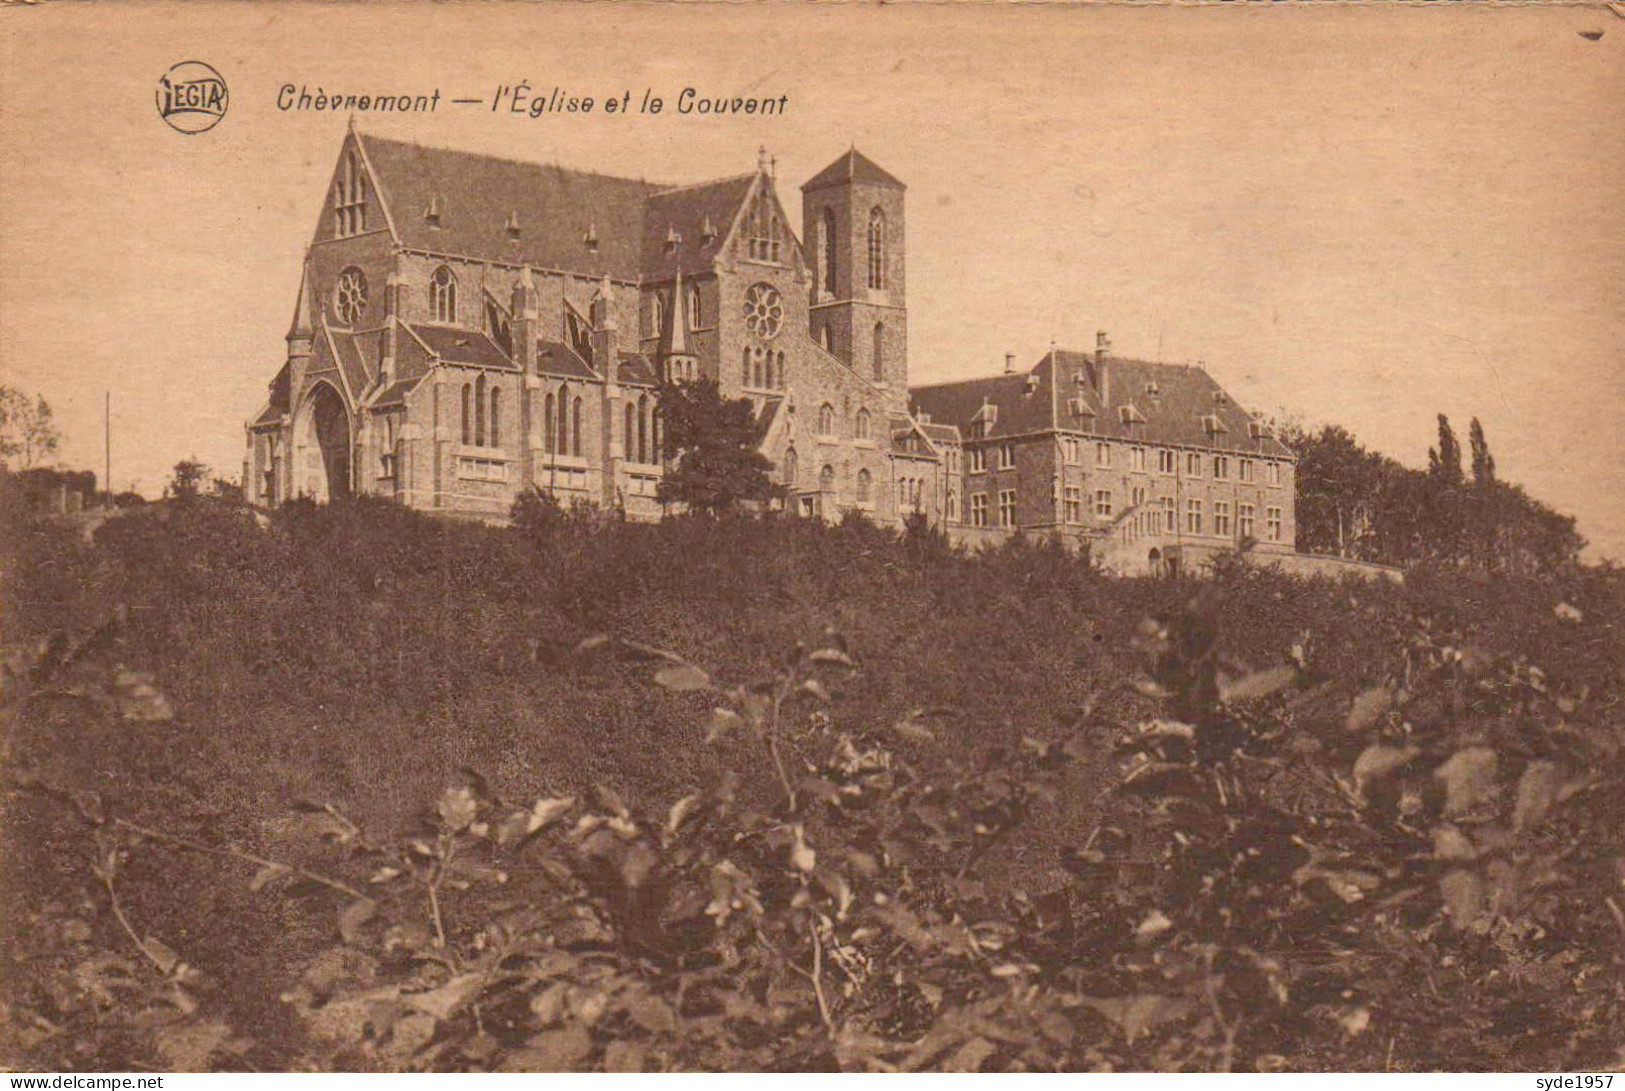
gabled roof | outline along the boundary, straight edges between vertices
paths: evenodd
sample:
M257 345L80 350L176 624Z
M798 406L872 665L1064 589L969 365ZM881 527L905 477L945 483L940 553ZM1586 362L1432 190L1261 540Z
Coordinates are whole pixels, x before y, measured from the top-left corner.
M904 184L853 147L803 185L801 189L805 192L824 187L854 182L905 189Z
M453 327L410 323L409 328L442 362L517 371L518 366L483 332Z
M1152 444L1179 445L1290 458L1290 452L1274 438L1252 436L1248 427L1251 416L1235 403L1206 371L1196 367L1109 357L1098 363L1092 354L1058 350L1045 355L1031 371L911 388L911 403L915 411L928 413L933 424L955 424L967 431L979 414L990 421L989 438L1031 433L1055 428ZM982 413L983 405L998 407L995 414Z
M377 409L403 404L406 396L424 378L421 374L410 378L398 379L380 392L378 396L371 402L370 408Z
M356 133L404 247L514 264L522 264L637 280L642 248L642 216L644 200L662 187L648 182L385 139ZM425 215L433 202L438 226ZM518 225L517 237L509 235L510 218ZM589 231L596 237L596 247L586 245Z
M370 386L373 379L377 374L376 356L367 352L364 345L375 339L362 335L358 335L348 331L330 330L340 367L343 371L346 383L353 396L359 399ZM372 367L367 361L372 355Z
M673 278L679 266L693 272L710 270L758 176L753 173L652 193L645 202L642 213L642 272L647 279L659 281Z

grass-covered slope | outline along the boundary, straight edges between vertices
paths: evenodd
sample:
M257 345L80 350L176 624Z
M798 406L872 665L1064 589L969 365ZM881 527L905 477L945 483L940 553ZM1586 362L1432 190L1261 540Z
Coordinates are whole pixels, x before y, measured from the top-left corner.
M1208 583L1105 579L1062 551L1020 543L974 558L861 524L688 520L643 527L536 513L519 532L435 521L383 504L288 508L269 519L199 500L112 519L87 542L71 528L14 517L5 528L4 798L0 836L0 1034L13 1067L166 1067L1591 1067L1614 1063L1621 1029L1621 579L1603 570L1532 582L1417 571L1404 586L1290 581L1237 568Z

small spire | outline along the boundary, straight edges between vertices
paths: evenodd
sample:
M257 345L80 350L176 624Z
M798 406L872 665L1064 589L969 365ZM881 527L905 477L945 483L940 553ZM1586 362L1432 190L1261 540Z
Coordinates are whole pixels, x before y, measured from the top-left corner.
M295 313L286 339L309 338L312 334L312 322L310 306L310 295L308 285L308 273L302 273Z
M666 357L690 356L687 337L689 318L686 294L683 288L681 266L679 261L675 272L672 305L667 309L669 326L667 331L660 331L664 336Z
M528 265L522 265L520 271L518 281L519 285L528 291L534 290L535 285Z
M769 173L769 159L767 150L764 144L759 146L758 161L758 172L764 174Z

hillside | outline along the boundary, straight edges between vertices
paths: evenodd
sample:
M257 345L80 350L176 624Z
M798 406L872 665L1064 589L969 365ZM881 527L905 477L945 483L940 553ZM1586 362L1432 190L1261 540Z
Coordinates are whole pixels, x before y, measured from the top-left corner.
M24 1068L887 1068L1592 1069L1625 1063L1625 880L1620 637L1625 587L1616 571L1576 569L1539 580L1416 570L1402 586L1304 582L1232 566L1211 582L1106 579L1062 551L1020 542L973 557L867 525L696 519L637 526L544 512L518 531L433 521L386 504L291 505L269 518L204 500L135 511L84 536L12 509L4 513L4 809L0 816L0 1065Z

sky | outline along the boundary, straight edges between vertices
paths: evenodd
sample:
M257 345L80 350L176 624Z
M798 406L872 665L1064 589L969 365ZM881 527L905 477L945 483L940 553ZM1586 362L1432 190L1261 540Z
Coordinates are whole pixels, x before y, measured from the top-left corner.
M65 431L64 464L102 468L102 394L112 392L113 484L156 494L176 460L195 455L229 477L240 472L244 428L282 359L302 261L348 116L277 110L277 90L287 82L342 93L413 92L488 98L498 84L594 94L788 95L784 117L506 116L464 106L419 116L359 115L360 128L385 136L680 184L752 170L759 145L776 157L781 199L799 224L799 184L853 144L906 183L910 372L919 383L999 371L1006 351L1029 365L1051 344L1089 349L1102 328L1121 355L1203 364L1244 406L1314 425L1333 421L1406 465L1423 466L1442 411L1465 441L1469 418L1481 418L1501 475L1578 520L1592 559L1625 560L1625 302L1625 22L1604 7L1123 7L740 4L9 4L0 11L0 106L6 145L0 172L0 381L46 397ZM231 107L215 130L190 137L168 129L153 104L158 76L183 59L205 60L227 79Z

